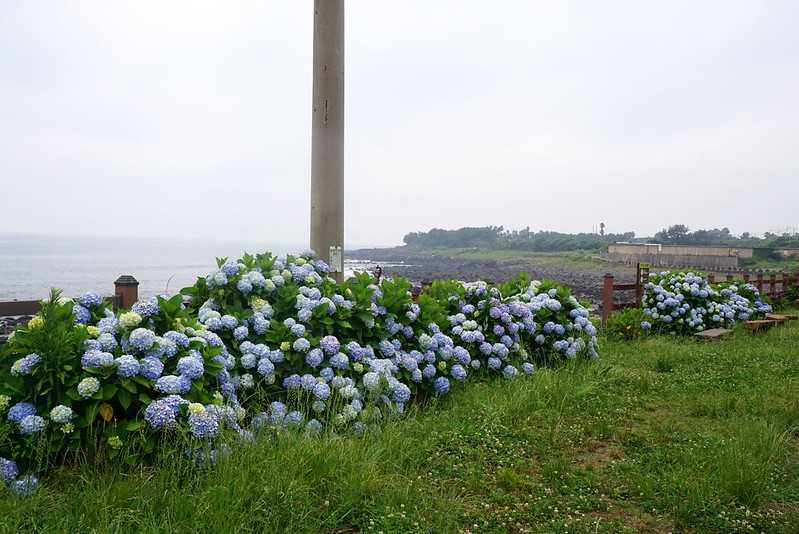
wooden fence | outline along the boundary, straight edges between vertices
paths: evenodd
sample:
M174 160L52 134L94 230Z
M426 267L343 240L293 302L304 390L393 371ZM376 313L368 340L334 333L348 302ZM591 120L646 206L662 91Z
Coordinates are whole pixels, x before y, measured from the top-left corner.
M114 295L105 298L116 309L129 309L138 299L138 287L139 283L133 276L127 275L121 275L114 283ZM41 301L35 300L24 301L14 300L16 301L0 302L0 317L20 316L33 315L41 309Z
M615 310L641 307L645 284L649 281L650 267L649 263L638 263L636 271L636 281L632 283L616 283L613 275L608 273L604 276L601 309L602 324L606 324L611 313ZM762 272L735 271L721 274L711 273L707 275L708 282L712 284L723 282L736 282L750 283L757 287L759 292L772 298L778 298L783 296L793 287L799 286L799 273L792 274L784 272ZM630 300L621 300L625 297L617 298L619 292L634 292L634 298Z

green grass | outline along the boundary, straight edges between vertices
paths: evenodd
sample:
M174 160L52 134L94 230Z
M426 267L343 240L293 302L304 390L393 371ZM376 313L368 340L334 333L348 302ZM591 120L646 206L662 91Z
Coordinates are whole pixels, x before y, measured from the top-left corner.
M796 532L799 521L799 326L795 323L754 336L741 330L723 341L708 343L666 337L629 342L605 342L598 362L578 362L556 371L542 370L533 379L470 384L443 401L386 424L382 431L362 439L340 435L311 440L290 434L262 437L255 445L236 449L233 456L213 470L193 470L174 458L164 458L163 465L123 474L111 466L85 466L52 474L33 498L0 497L0 530L55 532L260 532L371 531L378 532L531 531L535 532L732 531Z

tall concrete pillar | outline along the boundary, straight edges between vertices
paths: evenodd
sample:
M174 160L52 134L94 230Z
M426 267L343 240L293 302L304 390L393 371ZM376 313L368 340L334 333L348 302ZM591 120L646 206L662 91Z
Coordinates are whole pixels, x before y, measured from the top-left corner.
M339 281L343 278L344 204L344 34L345 29L344 0L314 0L313 74L312 129L311 208L311 224L310 247L316 251L317 256L331 265L331 275Z

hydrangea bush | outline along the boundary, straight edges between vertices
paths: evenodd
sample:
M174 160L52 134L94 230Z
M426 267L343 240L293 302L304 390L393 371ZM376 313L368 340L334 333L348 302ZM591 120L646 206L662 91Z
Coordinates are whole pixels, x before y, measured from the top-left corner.
M482 282L437 281L414 300L407 279L376 279L361 273L341 284L328 277L329 267L309 254L279 258L267 253L234 260L219 259L217 269L171 298L157 297L136 303L130 311L113 312L97 294L87 293L72 302L54 291L36 318L13 334L0 361L0 475L11 490L24 496L36 490L37 475L74 454L105 454L133 465L160 449L178 450L197 465L212 464L232 440L250 441L257 432L294 429L313 434L326 430L362 433L384 419L403 412L411 399L440 396L473 377L532 375L537 366L597 355L596 331L585 308L565 289L550 281L531 281L524 276L495 288Z
M678 272L663 272L651 276L645 287L642 304L644 313L647 317L641 324L642 329L688 335L711 328L732 327L736 322L749 320L772 311L771 306L763 302L756 287L750 284L740 286L732 283L725 283L712 286L701 274Z

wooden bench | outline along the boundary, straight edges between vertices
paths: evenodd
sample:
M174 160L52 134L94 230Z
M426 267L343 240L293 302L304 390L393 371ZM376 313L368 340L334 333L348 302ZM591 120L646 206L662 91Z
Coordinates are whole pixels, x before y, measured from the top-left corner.
M719 339L732 333L732 330L727 329L723 328L714 328L695 333L694 336L700 339Z
M795 315L777 314L768 314L765 316L766 320L776 320L782 322L787 321L791 321L799 319L799 316Z
M746 321L742 323L744 327L748 329L754 333L763 330L767 329L777 324L784 322L785 321L767 320L754 320L750 321Z

